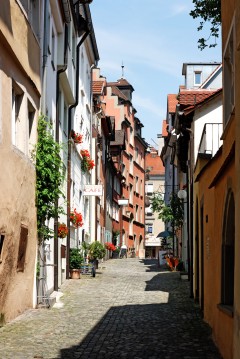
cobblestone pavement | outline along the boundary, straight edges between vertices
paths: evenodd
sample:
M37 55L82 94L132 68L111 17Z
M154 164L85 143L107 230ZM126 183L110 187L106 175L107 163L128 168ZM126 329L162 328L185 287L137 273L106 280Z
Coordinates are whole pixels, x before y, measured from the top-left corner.
M55 359L116 359L120 358L151 359L217 359L221 358L211 338L211 332L208 326L203 322L199 309L189 297L189 282L180 280L180 274L158 269L155 261L151 260L144 261L136 259L114 259L100 264L95 278L86 276L78 280L70 280L65 282L61 289L63 295L58 303L51 309L41 309L28 311L4 327L0 329L0 359L30 359L34 358Z

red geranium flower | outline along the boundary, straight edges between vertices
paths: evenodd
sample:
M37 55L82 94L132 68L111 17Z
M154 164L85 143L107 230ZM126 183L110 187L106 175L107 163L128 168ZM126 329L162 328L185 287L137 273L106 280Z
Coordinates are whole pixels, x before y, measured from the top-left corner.
M70 213L70 220L74 225L74 226L78 227L82 227L83 225L83 219L82 214L77 212L75 207L75 209Z
M65 223L60 223L58 227L58 237L60 238L64 238L66 237L68 233L68 229Z

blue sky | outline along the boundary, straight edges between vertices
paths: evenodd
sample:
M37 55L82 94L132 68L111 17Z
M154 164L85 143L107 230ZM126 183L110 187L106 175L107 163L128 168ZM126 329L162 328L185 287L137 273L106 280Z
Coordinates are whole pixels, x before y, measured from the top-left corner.
M124 76L131 84L135 90L133 94L133 105L137 111L136 115L143 124L142 135L152 146L157 140L157 134L162 133L162 120L166 118L167 94L178 93L179 85L185 84L182 74L182 66L184 62L196 62L221 61L221 53L220 40L216 48L199 51L197 44L199 37L208 36L208 31L198 32L199 19L195 20L188 14L193 7L192 0L93 0L90 6L95 33L100 57L99 66L101 70L101 74L106 77L108 81L116 81L122 77L122 61L124 66Z

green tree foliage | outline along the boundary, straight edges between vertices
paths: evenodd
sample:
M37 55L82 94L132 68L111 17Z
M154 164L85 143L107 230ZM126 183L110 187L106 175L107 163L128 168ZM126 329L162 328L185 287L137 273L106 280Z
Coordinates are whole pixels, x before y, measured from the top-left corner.
M105 255L106 254L106 250L103 244L98 241L93 241L89 246L89 252L88 252L90 260L102 259Z
M44 239L48 239L53 236L53 231L47 226L46 221L57 216L65 210L60 206L56 206L56 202L60 196L64 196L61 189L63 181L63 166L60 154L61 146L56 142L55 142L51 133L51 127L45 116L40 116L38 123L38 141L34 153L36 164L36 196L37 218L37 222L39 241L40 244Z
M210 33L208 39L200 38L198 41L198 49L202 50L207 47L211 48L217 46L216 40L219 36L220 29L221 23L221 0L193 0L194 8L190 13L194 20L196 18L201 18L200 24L197 30L200 31L203 29L204 23L210 22ZM207 43L211 37L215 40L208 45Z
M162 193L156 192L154 192L150 200L153 212L159 213L158 214L158 218L161 219L165 223L169 222L173 224L174 222L174 225L175 229L176 229L182 226L184 216L183 205L181 201L178 197L176 193L172 193L170 197L170 201L169 204L166 204L163 198Z

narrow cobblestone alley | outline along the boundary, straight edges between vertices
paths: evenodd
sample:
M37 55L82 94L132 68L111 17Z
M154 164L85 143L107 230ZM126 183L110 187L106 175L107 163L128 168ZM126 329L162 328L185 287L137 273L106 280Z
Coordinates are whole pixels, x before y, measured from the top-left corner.
M28 311L9 324L0 329L0 359L28 359L32 358L57 359L101 359L105 358L164 359L217 359L221 358L211 338L211 332L208 326L203 322L199 309L189 297L189 281L180 281L180 273L157 269L155 260L121 259L114 259L100 264L96 277L83 277L79 280L69 280L62 287L63 296L54 308Z

